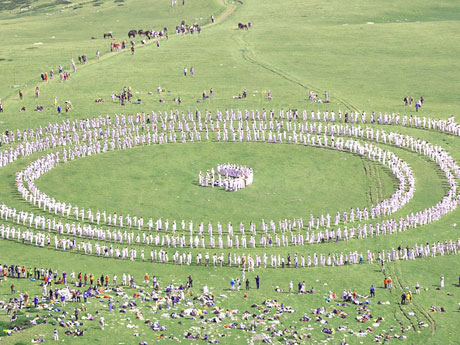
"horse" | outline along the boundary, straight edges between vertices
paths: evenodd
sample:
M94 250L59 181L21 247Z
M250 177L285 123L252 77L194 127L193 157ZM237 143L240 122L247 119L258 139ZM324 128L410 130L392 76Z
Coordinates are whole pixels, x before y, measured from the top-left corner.
M248 24L238 23L238 29L243 29L248 30L248 28L252 26L252 24L250 21Z
M113 38L113 37L112 33L108 32L109 33L104 33L103 36L104 39L109 38Z
M128 38L132 38L130 37L134 38L136 37L137 31L135 30L130 30L128 33Z

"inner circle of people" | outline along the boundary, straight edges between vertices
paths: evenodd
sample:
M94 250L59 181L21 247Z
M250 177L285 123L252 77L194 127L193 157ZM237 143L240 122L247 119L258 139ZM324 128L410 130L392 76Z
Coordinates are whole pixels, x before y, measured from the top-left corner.
M205 174L201 171L199 173L199 185L203 187L223 187L227 191L236 191L244 188L253 183L253 170L245 166L241 166L236 164L225 163L227 164L223 164L217 165L216 169L207 170Z

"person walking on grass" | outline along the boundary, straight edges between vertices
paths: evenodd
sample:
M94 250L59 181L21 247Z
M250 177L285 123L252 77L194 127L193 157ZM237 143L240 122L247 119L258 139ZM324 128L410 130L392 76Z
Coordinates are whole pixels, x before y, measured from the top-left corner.
M419 296L420 292L420 285L418 281L415 286L416 295L417 293Z

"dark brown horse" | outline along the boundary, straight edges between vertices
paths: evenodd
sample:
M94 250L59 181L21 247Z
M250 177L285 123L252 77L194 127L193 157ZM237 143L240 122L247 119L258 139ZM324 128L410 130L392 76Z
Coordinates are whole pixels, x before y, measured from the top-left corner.
M131 38L131 37L134 38L136 37L137 31L138 30L130 30L128 33L128 37Z
M113 38L113 37L112 33L108 32L110 33L104 33L103 36L104 39L109 38Z

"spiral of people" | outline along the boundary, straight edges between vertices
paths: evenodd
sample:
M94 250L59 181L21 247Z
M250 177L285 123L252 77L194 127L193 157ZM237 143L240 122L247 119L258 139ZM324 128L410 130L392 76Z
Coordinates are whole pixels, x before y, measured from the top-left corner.
M225 191L236 191L244 188L253 183L253 170L245 166L227 163L228 164L223 164L217 165L216 169L207 170L205 174L201 171L199 173L199 185L203 187L219 187L224 188Z

